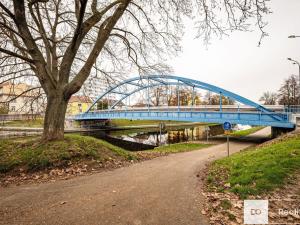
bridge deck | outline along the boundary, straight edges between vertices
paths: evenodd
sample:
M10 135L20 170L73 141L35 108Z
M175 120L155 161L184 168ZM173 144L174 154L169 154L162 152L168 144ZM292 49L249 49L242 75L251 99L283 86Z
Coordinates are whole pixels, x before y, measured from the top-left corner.
M126 119L157 120L189 121L194 122L217 123L223 123L228 121L234 124L245 124L249 125L270 126L277 127L292 128L295 126L290 120L290 114L284 113L273 113L251 112L226 112L204 111L127 111L113 110L111 111L98 111L85 113L75 116L75 120L86 120L109 119Z

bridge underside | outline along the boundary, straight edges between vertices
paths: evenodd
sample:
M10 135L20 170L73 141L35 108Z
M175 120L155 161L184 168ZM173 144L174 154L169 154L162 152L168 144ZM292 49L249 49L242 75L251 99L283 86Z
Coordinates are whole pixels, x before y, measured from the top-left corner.
M211 123L219 123L221 124L227 121L233 124L241 124L259 126L267 126L287 128L294 128L295 124L285 121L287 120L279 120L273 115L269 113L254 113L220 112L163 112L159 111L155 112L151 111L151 112L140 111L130 112L120 112L114 111L110 112L109 111L105 112L91 112L83 114L76 116L75 120L88 120L111 119L127 119L138 120L136 119L145 120L159 120L182 121L196 122Z

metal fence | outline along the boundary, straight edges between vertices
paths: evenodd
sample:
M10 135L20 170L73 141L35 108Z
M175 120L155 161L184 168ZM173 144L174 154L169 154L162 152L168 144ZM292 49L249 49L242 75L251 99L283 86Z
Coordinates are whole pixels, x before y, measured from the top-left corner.
M28 120L32 119L43 118L43 115L41 114L0 114L0 121L9 121L24 120Z
M285 106L284 108L285 112L297 114L300 113L300 105L291 105L289 106Z

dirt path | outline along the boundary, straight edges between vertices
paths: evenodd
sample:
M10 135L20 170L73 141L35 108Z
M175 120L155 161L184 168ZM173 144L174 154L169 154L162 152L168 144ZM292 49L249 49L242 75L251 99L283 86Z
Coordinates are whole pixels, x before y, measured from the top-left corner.
M196 225L207 224L201 215L201 198L196 173L205 166L206 162L226 155L226 144L222 144L197 151L176 154L133 165L129 167L117 169L113 171L101 173L53 183L4 188L0 188L0 224L29 224L82 225L113 225L117 224L124 225L184 225ZM231 143L231 153L241 150L251 145L251 143L236 143ZM256 135L265 135L270 132L267 128L256 133Z

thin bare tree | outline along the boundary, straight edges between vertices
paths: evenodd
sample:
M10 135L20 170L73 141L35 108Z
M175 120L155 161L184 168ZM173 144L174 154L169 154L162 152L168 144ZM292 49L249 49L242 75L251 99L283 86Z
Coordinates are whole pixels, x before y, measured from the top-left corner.
M298 80L296 76L295 75L291 75L289 78L285 79L279 90L278 96L279 100L279 104L291 106L289 105L297 105L299 102L299 89Z
M268 92L264 92L260 99L258 100L262 102L263 102L264 105L276 105L277 99L278 99L278 95L274 92L266 91Z
M262 15L270 12L266 4L267 0L153 0L149 1L137 0L7 0L0 0L0 82L7 80L22 79L26 81L30 77L36 85L41 87L47 97L47 105L44 122L43 140L63 139L65 114L70 97L80 89L89 76L104 76L109 82L112 78L121 79L131 71L137 71L141 74L147 74L153 71L164 73L170 69L164 63L169 55L173 55L180 51L180 40L183 34L183 18L195 18L198 35L204 38L205 42L209 41L212 35L220 36L229 33L234 30L244 31L249 29L249 24L254 22L261 30L262 37L266 35L263 29L266 24L262 20Z

